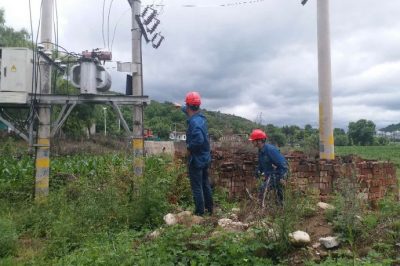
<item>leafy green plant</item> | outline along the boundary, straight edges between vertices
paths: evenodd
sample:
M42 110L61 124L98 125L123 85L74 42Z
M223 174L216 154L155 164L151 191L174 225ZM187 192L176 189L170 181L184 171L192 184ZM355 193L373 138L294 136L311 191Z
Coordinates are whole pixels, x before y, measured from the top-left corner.
M4 217L0 217L0 258L3 257L9 256L15 254L17 246L17 242L18 236L14 225L11 220L8 219Z
M146 172L143 178L135 180L134 189L136 190L132 200L134 204L132 202L130 221L131 226L135 228L148 227L156 227L162 223L163 214L166 214L171 207L167 200L167 195L171 182L171 173L165 171L166 162L161 158L151 157L146 160Z

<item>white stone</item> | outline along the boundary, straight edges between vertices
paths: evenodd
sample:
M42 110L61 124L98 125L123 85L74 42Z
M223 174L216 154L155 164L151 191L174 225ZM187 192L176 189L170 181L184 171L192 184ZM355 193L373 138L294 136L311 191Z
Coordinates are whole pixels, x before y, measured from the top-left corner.
M249 224L245 223L232 221L232 220L227 218L223 218L219 220L218 221L218 225L222 227L224 229L228 231L244 231L249 228Z
M189 211L183 211L177 214L176 213L176 217L179 219L180 218L188 217L192 215L193 214Z
M177 219L175 215L171 213L169 213L163 217L164 220L167 225L173 225L177 224Z
M218 225L222 227L226 226L226 225L231 223L233 221L230 219L226 218L222 218L218 220Z
M320 202L316 205L319 207L324 210L330 209L334 209L336 208L332 205L327 203L321 202Z
M289 234L289 238L292 244L296 245L297 246L301 246L309 244L311 241L309 234L303 231L302 231L299 230Z
M318 242L315 243L311 246L315 249L317 249L322 245Z
M235 221L239 221L237 220L239 219L236 213L232 213L229 215L230 219L231 219Z
M156 229L158 230L156 230L149 234L149 238L151 239L155 239L159 237L161 233L160 230Z
M274 230L273 228L269 228L267 231L267 237L273 240L277 240L279 237L279 233Z
M238 214L240 212L240 208L232 208L231 211L233 213Z
M339 246L340 243L337 237L327 236L329 237L321 238L320 237L319 241L325 248L330 249Z
M190 225L197 225L203 223L204 219L203 217L194 215L191 217L191 221Z

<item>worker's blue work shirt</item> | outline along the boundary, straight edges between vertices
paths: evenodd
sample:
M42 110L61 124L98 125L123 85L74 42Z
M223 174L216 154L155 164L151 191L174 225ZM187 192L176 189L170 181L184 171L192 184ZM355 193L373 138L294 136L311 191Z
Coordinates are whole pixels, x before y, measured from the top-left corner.
M210 146L208 136L208 132L207 121L204 115L200 113L197 113L187 119L188 127L186 134L186 140L187 148L190 152L189 161L189 165L198 168L202 168L207 167L211 161Z
M269 144L265 144L263 148L259 150L258 159L258 172L263 173L267 177L274 175L280 178L284 177L288 170L288 166L287 162L285 158L274 145Z

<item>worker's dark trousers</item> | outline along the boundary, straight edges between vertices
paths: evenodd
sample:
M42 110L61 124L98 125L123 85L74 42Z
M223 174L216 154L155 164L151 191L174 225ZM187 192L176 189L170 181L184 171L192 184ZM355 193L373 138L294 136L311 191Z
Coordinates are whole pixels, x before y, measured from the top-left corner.
M280 206L283 205L283 187L280 181L282 178L281 176L274 174L269 177L269 180L265 180L262 184L259 189L259 196L260 200L262 200L263 194L265 189L272 190L274 190L276 194L276 204Z
M213 207L212 192L209 180L208 173L208 167L202 168L197 168L189 165L189 172L190 180L195 206L195 214L200 216L204 214L205 209L211 214L213 211Z

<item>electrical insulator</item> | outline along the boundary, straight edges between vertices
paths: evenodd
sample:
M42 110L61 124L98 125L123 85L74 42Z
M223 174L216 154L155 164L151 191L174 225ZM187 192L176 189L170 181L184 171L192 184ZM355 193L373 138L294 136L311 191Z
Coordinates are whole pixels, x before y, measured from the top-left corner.
M89 59L94 59L96 58L101 61L108 61L112 59L112 53L109 51L89 51L87 50L82 52L82 58Z
M156 33L152 38L151 40L153 44L158 35L158 33Z
M143 18L144 20L144 24L147 25L154 19L157 14L157 11L151 8L150 7L151 11L151 12L147 18Z
M150 29L146 27L148 32L151 34L154 32L160 23L160 20L156 19L155 18L155 22Z
M157 43L152 42L152 47L156 49L159 47L164 39L164 36L160 35L162 34L157 34L157 36L161 36L160 37Z
M143 11L141 15L143 17L145 17L146 16L149 9L149 6L146 6L146 7Z

